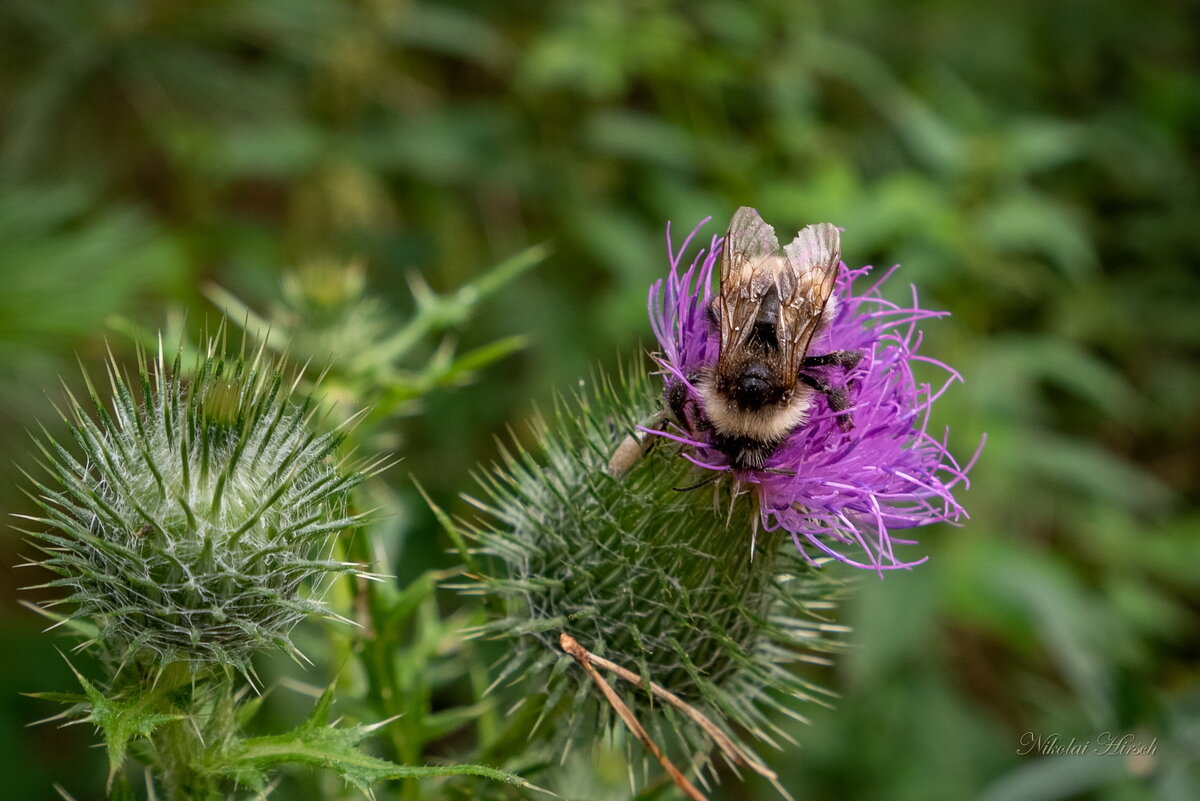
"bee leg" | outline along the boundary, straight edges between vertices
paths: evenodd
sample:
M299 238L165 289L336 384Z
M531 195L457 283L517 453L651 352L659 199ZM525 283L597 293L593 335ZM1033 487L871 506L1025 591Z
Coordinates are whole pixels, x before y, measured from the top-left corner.
M856 366L864 355L862 351L840 350L817 356L806 356L801 364L804 368L834 365L842 367L848 370Z
M826 396L830 409L836 413L839 426L843 432L848 432L854 427L852 418L848 413L844 413L851 405L848 393L844 387L835 387L823 379L801 373L797 376L801 382Z
M687 388L683 382L679 381L668 386L665 395L666 404L677 422L681 425L688 426L687 408L690 400Z
M703 487L716 481L717 476L713 474L713 476L706 478L699 482L685 487L672 487L672 490L676 492L688 492Z
M665 402L668 409L674 417L676 423L691 432L711 430L711 425L701 411L696 402L690 395L688 388L683 382L676 382L669 385L665 391L664 396ZM694 383L698 377L694 375L689 375L688 380Z

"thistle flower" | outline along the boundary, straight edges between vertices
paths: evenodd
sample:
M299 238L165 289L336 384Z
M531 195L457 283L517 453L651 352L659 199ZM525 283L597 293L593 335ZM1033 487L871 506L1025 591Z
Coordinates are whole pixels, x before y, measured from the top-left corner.
M961 467L947 449L945 434L938 438L928 429L932 405L959 375L946 364L918 353L922 336L917 324L947 314L920 308L914 287L911 306L901 306L883 298L879 288L893 274L895 267L864 288L872 268L842 269L835 290L837 315L809 347L814 354L843 350L862 352L863 358L850 370L835 366L824 367L832 382L849 386L854 429L843 432L824 395L816 394L808 420L792 432L761 469L734 469L703 428L677 420L660 428L644 428L648 434L680 443L679 455L703 471L718 475L732 473L739 491L749 491L757 500L756 524L768 531L785 531L805 557L826 556L857 567L878 570L912 567L926 558L904 561L896 553L893 546L915 542L893 536L893 531L964 518L966 513L953 496L954 487L965 480L971 464ZM654 355L663 377L664 398L683 389L701 412L704 402L694 383L696 375L717 363L720 334L706 312L712 298L711 284L724 239L715 236L682 271L683 253L706 220L673 253L668 229L669 276L650 287L649 314L661 351ZM917 361L929 364L946 374L939 387L917 382L912 368Z
M798 554L784 537L768 532L753 563L745 556L740 522L715 513L708 493L675 491L689 481L691 465L662 448L649 449L616 476L609 468L612 457L660 407L657 388L643 365L633 365L614 380L583 382L574 400L558 402L552 418L535 418L536 444L533 453L515 445L494 468L481 475L482 495L469 499L484 515L474 521L444 521L453 537L476 540L479 548L464 554L474 581L460 586L461 591L491 599L502 615L479 629L479 634L511 640L496 686L516 684L529 720L536 718L545 737L566 750L592 724L621 728L610 700L565 652L565 634L591 653L636 674L639 684L599 667L655 743L679 757L705 759L715 743L730 762L769 775L738 736L774 743L788 736L775 728L770 709L798 717L797 702L821 700L823 692L795 671L796 662L824 662L822 654L835 648L838 627L826 622L842 589ZM649 688L649 682L679 699L714 725L708 728Z
M29 532L45 556L40 563L61 577L44 586L68 588L71 595L47 605L72 604L70 619L89 620L99 632L94 641L106 658L163 667L179 660L193 665L220 664L247 671L253 651L276 646L299 657L288 634L307 614L334 616L318 598L333 575L356 572L356 565L329 559L333 537L358 522L347 510L348 494L364 474L335 457L339 437L309 431L311 399L292 403L277 364L264 363L261 348L250 361L221 359L216 341L209 341L193 372L184 373L178 355L169 371L161 347L153 362L139 355L139 371L132 388L113 361L106 367L112 395L110 412L88 379L92 415L72 396L64 418L83 455L78 458L45 432L39 444L52 486L35 481L42 516L29 518L49 529Z

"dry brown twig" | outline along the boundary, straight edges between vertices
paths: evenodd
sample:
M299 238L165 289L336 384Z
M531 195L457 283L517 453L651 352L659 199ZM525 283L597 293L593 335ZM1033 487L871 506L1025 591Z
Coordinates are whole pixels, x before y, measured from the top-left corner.
M640 689L646 686L641 676L603 657L591 653L568 634L562 633L560 637L560 648L580 663L596 683L610 704L634 734L661 763L678 786L693 799L704 798L663 755L615 692L594 668L598 667L611 671ZM652 680L648 687L654 695L677 709L698 725L733 765L744 765L770 781L786 800L792 798L778 782L777 774L738 746L704 714Z
M560 638L560 646L564 652L573 657L598 686L605 698L630 730L660 763L678 787L693 801L708 801L670 761L652 740L625 703L593 666L592 660L599 658L589 652L567 633L561 633Z
M740 748L718 727L709 718L689 704L656 683L650 681L650 692L679 710L699 726L733 764L746 766L773 783L777 781L777 774ZM570 640L592 665L612 671L625 680L640 688L645 687L641 676L607 659L591 653L578 644L570 635L563 634L560 638L560 644L564 650L578 660L580 656L567 649L564 638Z

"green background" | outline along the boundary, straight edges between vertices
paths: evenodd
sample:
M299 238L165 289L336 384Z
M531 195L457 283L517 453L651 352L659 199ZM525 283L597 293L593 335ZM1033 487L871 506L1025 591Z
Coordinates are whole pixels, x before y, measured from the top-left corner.
M842 694L834 709L815 709L773 761L798 799L1192 799L1200 797L1200 515L1196 507L1200 466L1200 22L1192 4L1164 2L688 2L537 2L6 0L0 7L0 438L5 454L0 501L5 512L31 512L18 468L34 465L28 428L53 422L60 377L77 382L75 359L96 366L108 341L123 358L133 350L121 320L149 330L181 323L195 331L220 316L200 291L212 282L265 310L278 295L280 273L318 258L363 258L372 290L402 319L412 304L406 276L415 270L438 291L450 290L533 243L551 242L553 255L481 305L455 334L462 350L517 333L529 336L526 350L480 372L471 386L432 392L419 412L397 421L386 444L405 459L389 476L405 506L395 572L402 580L450 558L408 474L453 511L475 465L496 455L495 437L597 367L609 368L650 345L644 293L665 268L664 223L681 235L709 214L716 234L738 205L753 205L781 231L824 219L840 224L848 264L904 265L888 290L900 298L915 283L925 305L954 313L927 326L924 350L964 374L934 411L960 457L989 437L963 501L972 519L921 533L928 564L881 580L865 575L842 620L855 628L850 649L818 677ZM103 771L89 728L23 727L57 710L17 692L70 689L73 680L38 618L16 604L35 571L10 568L31 552L13 532L1 546L0 781L6 799L51 799L54 780L88 799ZM1152 758L1019 756L1025 733L1095 741L1105 731L1157 744ZM771 790L727 779L724 798L766 798Z

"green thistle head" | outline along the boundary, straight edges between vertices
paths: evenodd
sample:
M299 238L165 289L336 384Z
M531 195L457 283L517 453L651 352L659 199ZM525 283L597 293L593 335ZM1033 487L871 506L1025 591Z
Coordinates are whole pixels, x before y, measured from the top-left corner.
M45 586L68 588L71 595L54 603L74 606L71 618L91 621L99 631L95 641L106 658L163 667L178 660L197 666L214 663L248 671L252 652L274 646L298 656L288 634L306 614L332 615L319 599L332 576L357 571L354 565L330 559L334 536L358 522L348 511L348 494L364 475L337 459L338 436L310 432L312 398L292 403L279 363L264 363L262 349L250 359L224 360L217 340L209 340L192 371L185 374L178 355L169 370L161 348L152 361L141 354L136 382L128 383L114 361L107 366L111 411L88 379L89 407L71 397L65 419L81 454L77 456L44 432L39 444L51 482L35 482L42 517L30 518L50 530L28 531L44 555L40 562L60 577Z
M827 635L836 628L823 621L841 588L774 534L758 532L758 549L751 559L753 504L730 483L695 487L697 471L665 445L638 448L638 424L653 421L661 403L644 373L633 371L618 385L601 382L569 403L559 403L551 421L536 421L539 456L518 450L504 454L501 464L482 478L485 496L472 502L487 513L482 521L457 527L479 544L484 563L473 566L480 580L463 591L491 598L504 614L480 632L514 641L497 684L529 678L522 691L545 691L544 720L565 709L595 713L572 719L614 723L611 706L584 669L563 652L561 635L568 634L588 651L638 675L638 683L601 666L600 670L658 745L691 756L707 754L714 745L712 731L649 687L650 683L682 700L745 750L738 737L748 732L755 739L773 741L772 707L794 716L795 701L817 699L823 692L796 674L794 662L824 660L817 654L837 646Z

